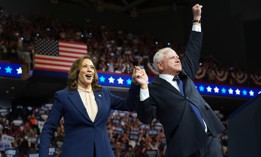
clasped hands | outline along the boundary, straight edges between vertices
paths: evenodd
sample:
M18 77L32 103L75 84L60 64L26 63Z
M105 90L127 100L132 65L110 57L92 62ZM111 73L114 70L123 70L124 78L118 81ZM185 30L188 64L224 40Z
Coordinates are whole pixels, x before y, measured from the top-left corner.
M146 70L139 68L141 67L135 66L134 71L133 69L132 79L133 83L138 84L139 84L141 89L147 89L148 87L148 76L145 71Z

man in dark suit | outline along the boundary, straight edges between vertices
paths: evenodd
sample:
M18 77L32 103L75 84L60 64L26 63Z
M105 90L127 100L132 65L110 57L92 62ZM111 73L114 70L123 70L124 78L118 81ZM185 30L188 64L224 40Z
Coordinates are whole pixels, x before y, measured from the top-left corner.
M218 139L218 134L222 133L224 127L209 105L202 97L194 85L193 80L199 66L199 61L202 42L201 21L200 22L202 5L197 4L192 7L193 17L194 16L192 29L183 59L182 60L182 64L176 52L170 48L164 48L159 50L154 56L153 61L159 73L159 77L156 77L152 82L148 84L148 77L144 70L136 67L137 77L137 83L141 85L140 96L140 103L135 107L139 118L144 123L149 123L156 117L163 125L167 143L166 157L219 157L223 156L222 152L221 145Z
M112 94L107 87L103 87L98 84L98 75L95 67L89 56L84 56L74 61L68 75L68 88L59 91L55 93L53 106L47 120L44 125L41 133L40 140L39 153L40 157L48 157L49 148L53 137L61 119L63 118L64 122L64 137L61 155L63 157L113 157L114 155L111 147L106 128L108 119L112 109L127 111L134 111L134 104L138 102L139 92L139 86L132 84L129 90L129 98L122 98ZM133 73L134 77L135 73Z

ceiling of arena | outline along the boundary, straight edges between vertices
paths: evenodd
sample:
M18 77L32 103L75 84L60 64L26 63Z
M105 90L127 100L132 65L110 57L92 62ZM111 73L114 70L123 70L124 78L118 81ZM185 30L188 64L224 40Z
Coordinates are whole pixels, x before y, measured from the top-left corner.
M63 2L76 3L85 6L90 6L94 7L99 11L112 11L122 13L133 13L137 12L142 13L148 13L173 10L175 9L175 7L189 4L190 0L59 0Z

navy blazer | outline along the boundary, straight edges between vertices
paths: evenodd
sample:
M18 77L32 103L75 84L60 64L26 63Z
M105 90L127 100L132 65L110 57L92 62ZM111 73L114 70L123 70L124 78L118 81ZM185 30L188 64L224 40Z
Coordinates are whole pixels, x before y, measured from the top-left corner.
M174 87L167 81L159 77L155 78L149 85L149 91L150 97L144 101L140 102L136 107L138 118L144 123L148 123L155 118L157 118L163 126L167 144L166 157L187 157L191 154L197 151L205 145L207 141L207 136L201 124L190 105L191 103L196 105L204 119L210 132L215 137L224 130L224 126L220 121L209 105L205 101L197 90L193 81L198 68L202 41L203 36L201 32L196 32L192 31L186 48L185 55L182 61L183 71L178 75L183 82L184 92L184 96Z
M62 149L62 157L93 157L94 148L96 153L96 157L112 157L114 156L108 136L106 127L108 118L110 115L112 109L127 111L134 111L134 103L137 103L139 95L139 87L132 84L129 90L129 97L126 99L113 95L107 87L103 87L101 91L97 92L94 92L95 97L98 107L98 112L94 121L94 122L91 121L85 108L83 103L77 90L73 91L66 89L56 92L53 106L46 122L45 123L41 133L40 142L40 148L39 153L40 157L48 157L48 152L52 137L57 128L58 124L62 117L64 118L64 130L65 134Z

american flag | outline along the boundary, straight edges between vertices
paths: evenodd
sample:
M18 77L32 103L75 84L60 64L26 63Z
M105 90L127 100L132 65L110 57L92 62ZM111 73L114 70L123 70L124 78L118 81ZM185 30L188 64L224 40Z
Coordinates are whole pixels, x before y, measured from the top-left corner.
M72 64L72 62L81 57L87 55L87 45L82 43L75 42L61 41L50 40L44 39L37 39L35 43L35 69L38 70L54 71L59 72L68 72Z

